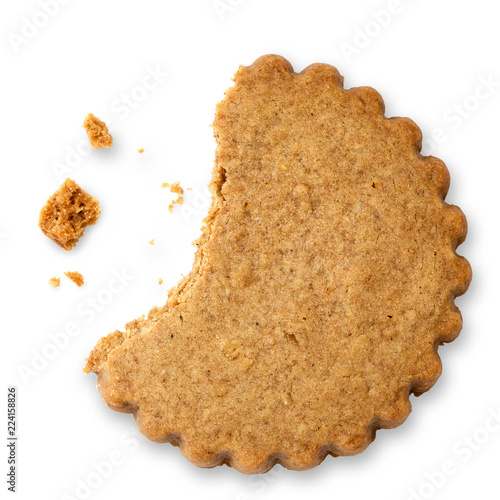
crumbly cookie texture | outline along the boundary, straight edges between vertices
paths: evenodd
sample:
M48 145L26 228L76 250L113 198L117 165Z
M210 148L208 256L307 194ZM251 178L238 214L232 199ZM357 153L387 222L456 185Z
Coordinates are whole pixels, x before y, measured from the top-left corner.
M334 67L317 63L296 74L287 60L272 54L238 70L235 82L217 108L214 126L217 150L210 188L214 197L197 248L192 271L170 291L167 303L99 341L84 370L96 372L100 394L111 409L134 413L139 428L150 440L178 445L185 456L198 466L210 467L225 463L245 473L261 473L280 463L289 469L302 470L316 466L328 455L352 455L363 451L374 438L377 429L399 426L410 413L409 393L419 395L432 387L442 371L437 347L456 338L463 322L453 299L466 291L472 274L466 260L454 251L466 236L466 221L460 209L444 202L449 183L448 171L440 159L420 156L421 132L409 118L385 118L382 97L370 87L343 89L343 79Z
M102 121L96 117L90 112L86 117L84 121L83 126L93 148L96 149L103 148L101 147L109 148L113 146L113 138L109 133L107 125Z
M68 178L50 198L40 212L39 221L39 226L44 234L65 250L69 251L75 246L77 242L84 233L86 226L96 224L100 214L100 208L98 200L94 198L82 189L72 180Z
M79 287L81 287L84 283L84 279L82 275L78 272L74 271L76 272L66 272L64 273L66 277L67 277L72 281Z

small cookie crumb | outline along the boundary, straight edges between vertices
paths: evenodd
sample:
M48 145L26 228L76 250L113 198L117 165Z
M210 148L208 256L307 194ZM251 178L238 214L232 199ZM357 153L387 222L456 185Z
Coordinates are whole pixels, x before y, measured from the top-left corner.
M103 147L108 148L113 146L113 138L109 133L107 125L96 117L90 112L86 117L84 121L83 126L89 139L91 144L94 149L98 149Z
M79 287L81 287L84 283L83 275L78 272L65 272L64 274Z
M158 281L159 285L162 285L163 283L163 281L160 277Z
M164 188L170 187L170 192L178 194L184 194L184 191L179 182L174 182L176 183L162 183L161 187ZM192 188L186 188L189 190Z
M177 199L173 200L171 204L169 205L168 209L172 214L174 206L176 204L182 205L184 203L184 199L181 195L184 194L184 189L181 187L179 182L174 182L176 183L162 183L162 188L166 188L169 187L171 192L179 195ZM188 190L190 189L189 187Z
M152 239L148 242L149 244L150 245L154 245L154 239Z
M184 192L183 188L181 187L179 182L175 182L175 183L170 184L170 192L182 195Z
M144 153L145 149L143 148L139 148L138 151L139 155L140 154Z
M49 285L55 288L60 286L60 278L55 277L51 277L53 278L49 279Z
M176 204L182 205L184 203L184 199L182 196L178 196L178 198L172 201L173 202L169 205L168 209L172 214L174 206Z
M79 239L83 236L86 226L95 224L99 218L100 212L99 201L91 196L77 185L74 181L68 178L50 198L40 212L39 221L39 226L43 233L63 249L67 251L71 250L76 244Z

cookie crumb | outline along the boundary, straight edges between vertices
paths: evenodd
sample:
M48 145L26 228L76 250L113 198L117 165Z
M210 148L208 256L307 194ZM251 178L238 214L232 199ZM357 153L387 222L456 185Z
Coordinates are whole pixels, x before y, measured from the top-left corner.
M170 184L170 192L182 195L184 192L183 188L181 187L179 182L175 182L175 183Z
M169 205L168 209L172 214L174 206L176 204L182 205L184 203L184 199L182 196L178 196L178 198L172 201L173 202Z
M64 274L79 287L81 287L84 283L83 275L78 272L65 272Z
M172 201L168 208L168 209L172 214L174 206L176 204L182 205L184 203L184 199L181 195L185 194L184 193L184 189L181 187L179 182L174 182L176 183L162 183L162 188L166 188L169 187L171 193L174 193L179 195L176 199ZM190 190L190 188L187 189Z
M150 246L151 245L154 245L155 243L154 244L154 239L152 239L148 242Z
M107 125L96 117L90 112L86 117L84 121L83 126L89 139L91 144L94 149L98 149L103 147L108 148L113 147L113 138L109 133Z
M100 212L99 201L91 196L77 185L74 181L68 178L50 198L40 212L39 221L39 226L43 233L63 249L67 251L71 250L84 233L86 226L95 224L99 218Z
M161 285L163 284L163 280L160 278L159 277L158 284Z
M173 183L162 183L161 187L164 188L170 187L170 192L182 195L183 193L184 195L184 189L180 186L180 182L177 182ZM191 190L191 187L186 189Z
M139 155L140 154L144 153L145 149L143 148L139 148L138 151Z
M50 286L54 287L55 288L60 286L60 278L54 277L52 277L48 282Z

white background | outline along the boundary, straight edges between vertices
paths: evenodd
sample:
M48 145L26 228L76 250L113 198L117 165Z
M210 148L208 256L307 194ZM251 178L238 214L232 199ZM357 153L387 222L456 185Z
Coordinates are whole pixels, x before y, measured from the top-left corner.
M498 278L500 90L498 4L492 0L309 1L221 0L218 10L212 1L51 0L51 17L41 14L41 0L3 0L0 7L0 257L2 404L6 435L6 387L18 386L18 499L198 498L223 500L323 498L418 499L500 498L499 470L500 426L490 415L500 413L499 372ZM419 398L412 397L413 411L404 425L394 430L379 431L375 442L359 457L328 459L310 472L292 472L277 466L267 475L247 477L227 467L201 470L184 459L176 447L150 443L137 432L132 416L111 411L104 405L95 387L95 376L82 374L84 360L98 339L165 301L168 289L190 270L195 239L209 204L203 189L210 177L214 148L211 127L214 110L240 63L246 65L267 52L286 56L297 71L314 62L333 63L345 77L345 87L373 85L385 98L387 116L409 116L423 129L426 154L431 152L448 163L452 180L448 201L460 205L469 219L469 237L459 251L471 261L475 275L468 293L457 301L464 317L464 328L458 340L440 349L445 371L433 390ZM102 216L70 253L59 248L37 228L39 210L67 174L101 202ZM90 152L81 124L89 111L113 125L114 148ZM173 195L159 185L175 181L189 188L184 206L166 211ZM114 273L126 273L125 285L119 293L106 292ZM62 272L77 270L85 276L85 285L78 289ZM2 496L7 487L5 480L7 447L2 450ZM95 464L112 459L116 464L97 475ZM61 276L61 286L54 290L47 283L51 276ZM70 337L63 331L76 323L78 333ZM89 314L92 299L100 310ZM156 71L157 82L145 76ZM57 337L62 348L53 347Z

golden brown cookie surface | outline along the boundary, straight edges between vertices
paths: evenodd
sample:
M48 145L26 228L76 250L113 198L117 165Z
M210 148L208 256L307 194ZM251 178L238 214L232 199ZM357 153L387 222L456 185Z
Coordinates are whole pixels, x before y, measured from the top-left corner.
M277 462L300 471L318 465L327 454L348 455L361 452L373 439L376 428L399 426L410 412L409 392L423 393L433 385L442 370L437 351L438 343L453 340L461 329L461 317L452 300L469 286L470 267L454 250L465 239L466 225L462 211L443 202L450 176L440 159L419 156L420 130L408 119L384 118L382 98L371 88L342 89L342 79L335 68L317 63L298 74L280 56L264 56L248 67L241 67L223 101L218 105L214 125L217 148L211 188L214 197L196 253L193 271L172 290L165 306L100 340L90 357L85 370L97 372L100 395L112 409L134 413L140 430L151 440L179 444L184 455L195 464L207 467L227 463L246 473L264 472Z

